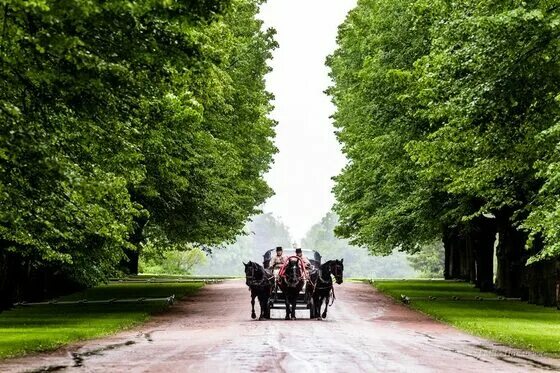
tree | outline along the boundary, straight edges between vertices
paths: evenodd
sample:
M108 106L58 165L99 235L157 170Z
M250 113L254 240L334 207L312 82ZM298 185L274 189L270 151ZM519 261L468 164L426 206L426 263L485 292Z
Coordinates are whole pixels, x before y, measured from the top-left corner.
M523 252L527 234L517 229L524 220L542 182L535 167L540 160L549 158L556 143L544 141L539 134L548 129L558 117L558 106L553 99L557 94L560 81L558 66L557 9L546 2L499 4L488 1L464 2L435 28L431 52L417 64L420 84L426 94L421 98L433 123L430 135L410 147L412 153L422 166L424 177L444 179L443 187L447 192L478 201L476 215L490 213L495 216L501 240L498 246L498 289L509 295L520 295L520 274L527 257Z
M337 200L335 210L341 218L336 231L341 237L349 238L352 244L366 247L376 254L391 253L396 247L413 253L422 243L431 242L439 236L444 219L443 206L450 203L445 193L437 193L431 184L420 184L418 166L411 158L405 148L409 141L421 137L427 125L426 120L416 114L417 102L410 92L417 83L413 74L415 61L429 52L430 27L441 8L415 7L409 2L363 0L359 2L340 29L338 38L339 48L327 61L335 85L328 90L337 108L334 118L339 140L349 161L348 165L336 179L335 193Z
M500 3L476 0L454 4L421 0L402 2L362 0L339 29L339 49L327 60L335 84L329 91L337 108L334 118L349 164L336 179L337 211L341 219L337 233L375 252L388 252L395 247L414 253L432 240L443 239L446 256L446 276L463 278L474 282L483 290L492 289L492 261L495 232L499 231L497 288L507 295L522 295L521 276L537 269L522 270L529 255L537 253L533 260L555 257L555 176L558 106L558 26L559 9L553 2L539 1L528 4L516 1ZM523 250L529 232L533 249L531 254Z
M422 277L433 278L439 278L443 277L445 261L444 245L440 242L435 242L430 245L428 245L418 252L407 257L410 264Z
M190 247L174 247L173 249L167 248L164 250L159 249L152 242L147 245L144 245L139 265L140 272L147 274L160 274L183 275L191 275L194 267L204 264L206 260L206 254L202 249Z
M270 96L263 88L270 50L275 47L271 30L264 32L255 17L260 1L254 0L162 2L117 0L108 1L68 2L7 0L0 11L0 61L2 65L0 87L0 265L0 300L7 303L32 295L44 296L46 279L60 273L86 286L113 274L118 263L128 254L132 273L136 270L139 249L148 236L177 245L217 243L234 237L271 191L262 178L275 151L272 141L274 122L268 118Z

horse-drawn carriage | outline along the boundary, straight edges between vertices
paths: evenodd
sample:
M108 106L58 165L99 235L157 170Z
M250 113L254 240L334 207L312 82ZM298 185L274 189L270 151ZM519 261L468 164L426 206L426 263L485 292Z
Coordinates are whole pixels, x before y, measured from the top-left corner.
M296 298L296 305L295 309L299 310L304 309L309 309L310 313L310 318L314 318L311 295L306 293L306 283L304 283ZM285 309L285 295L276 281L273 288L269 300L269 309ZM303 270L310 272L316 269L320 268L322 257L316 250L302 249L302 253L307 257L311 265L311 268ZM263 256L263 266L265 269L269 269L269 264L272 257L275 253L274 248L265 252ZM295 249L284 249L284 255L288 258L296 258Z
M309 309L310 318L326 318L331 293L334 300L334 293L332 277L334 277L337 284L341 284L343 275L343 260L330 260L322 264L320 254L313 250L302 250L309 261L310 268L306 268L304 260L296 255L294 250L286 249L287 259L282 266L276 276L268 267L273 256L273 250L268 250L263 256L263 266L254 262L244 263L245 267L246 283L251 290L252 318L256 318L254 307L256 297L258 297L261 312L259 319L265 319L270 318L270 309L286 308L286 320L296 318L295 313L296 309ZM321 314L321 306L325 302L325 311Z

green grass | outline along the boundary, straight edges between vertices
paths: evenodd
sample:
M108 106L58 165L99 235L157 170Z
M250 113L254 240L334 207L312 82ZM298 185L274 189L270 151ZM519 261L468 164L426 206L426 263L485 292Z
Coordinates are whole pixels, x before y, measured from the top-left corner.
M560 356L560 311L553 308L531 305L521 301L478 301L414 300L414 297L425 297L432 296L444 298L458 296L464 299L480 296L484 298L496 298L494 293L481 293L470 284L458 282L410 280L408 281L375 281L374 286L383 292L399 300L402 294L412 298L411 307L440 320L472 334L476 335L509 345L555 356Z
M60 305L46 305L19 307L0 313L0 358L19 356L32 352L50 350L78 340L89 339L111 334L138 324L147 320L151 314L163 311L167 307L164 301L155 303L121 303L100 305L92 304ZM98 300L115 298L166 297L175 294L177 300L186 295L193 294L202 287L204 283L127 283L106 285L93 288L61 298L61 300L75 300L79 299Z

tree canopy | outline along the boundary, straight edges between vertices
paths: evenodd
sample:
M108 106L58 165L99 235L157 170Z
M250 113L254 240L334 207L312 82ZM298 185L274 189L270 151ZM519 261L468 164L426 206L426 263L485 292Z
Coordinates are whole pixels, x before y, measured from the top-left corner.
M512 1L497 4L491 1L468 1L453 5L445 1L379 1L361 0L339 29L339 49L327 60L335 84L329 91L338 109L334 117L340 140L350 163L338 178L335 190L338 202L336 208L342 218L337 232L380 253L396 246L413 252L417 244L441 235L442 228L485 213L515 215L514 223L524 222L527 229L552 237L558 233L547 222L555 210L555 203L547 197L554 188L556 133L560 76L558 56L559 38L559 8L551 1L524 2ZM546 253L555 250L553 240L547 239Z
M5 0L0 11L0 75L0 250L6 263L6 256L14 255L35 268L53 265L62 267L76 279L86 283L101 278L111 272L127 250L136 250L144 237L155 236L173 243L214 244L233 239L272 191L262 179L276 150L272 142L275 122L268 118L271 95L264 89L264 76L269 70L267 62L275 45L272 30L263 30L261 21L255 19L261 0L147 1L112 0L100 1Z

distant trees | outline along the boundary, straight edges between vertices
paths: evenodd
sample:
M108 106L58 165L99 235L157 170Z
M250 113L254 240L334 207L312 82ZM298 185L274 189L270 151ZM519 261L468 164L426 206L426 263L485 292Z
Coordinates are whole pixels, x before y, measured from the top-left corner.
M251 218L251 221L246 226L243 234L237 236L235 242L229 244L224 247L214 247L204 263L193 268L193 273L201 275L243 275L244 268L242 262L254 261L258 263L262 264L263 260L263 254L268 250L273 249L278 246L291 247L291 237L288 229L279 219L274 217L271 213L265 213Z
M408 264L406 254L397 252L386 256L369 256L366 248L352 246L347 240L338 238L334 235L334 230L338 223L338 218L335 213L329 212L322 218L320 222L311 227L302 241L302 248L317 250L322 256L323 263L328 260L344 258L344 273L346 277L377 278L405 278L416 277L416 271ZM422 264L416 270L422 270Z
M335 84L329 91L337 108L335 119L339 138L350 163L338 177L335 191L338 201L336 208L341 220L336 232L356 244L367 246L373 253L385 253L396 247L413 253L433 240L443 240L446 254L445 272L448 277L470 279L484 291L493 288L492 268L494 241L498 232L496 289L509 296L522 296L535 303L553 304L558 262L558 202L557 175L560 75L560 22L560 7L549 1L523 2L519 1L499 2L472 0L452 4L445 1L414 0L405 2L360 0L338 32L339 49L327 60Z
M143 247L139 262L139 271L144 274L156 274L179 275L190 275L195 267L206 262L206 254L201 248L182 248L181 250L165 248L161 250L150 245Z
M43 296L68 279L81 284L92 284L113 272L120 261L135 273L141 244L148 236L170 244L215 244L231 239L243 229L244 222L272 192L262 178L273 157L274 122L268 118L271 95L264 90L264 76L269 69L266 64L275 45L272 31L261 31L261 22L255 18L260 0L196 1L130 1L126 0L71 2L5 0L0 15L0 208L0 309L16 299Z
M422 247L422 249L413 254L408 256L407 259L412 268L418 272L421 277L432 278L440 278L444 276L445 258L445 253L443 245L441 241L439 241Z

